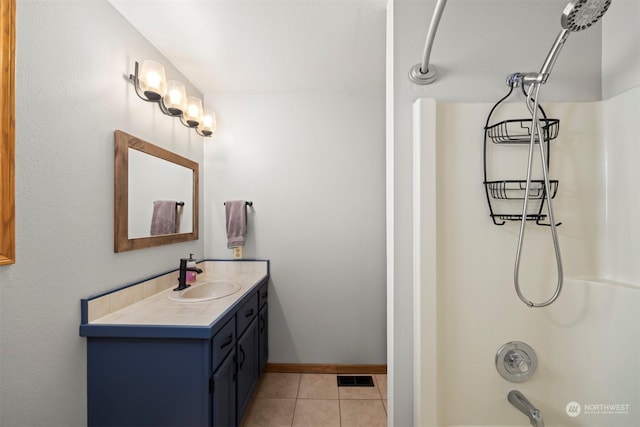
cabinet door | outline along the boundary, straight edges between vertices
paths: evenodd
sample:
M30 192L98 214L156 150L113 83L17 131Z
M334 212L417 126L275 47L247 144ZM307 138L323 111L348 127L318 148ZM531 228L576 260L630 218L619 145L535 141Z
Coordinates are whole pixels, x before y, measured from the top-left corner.
M260 310L258 316L259 345L259 374L263 372L266 363L268 359L268 306L265 304Z
M258 336L257 317L254 317L242 336L238 340L237 350L238 366L238 382L237 386L238 420L241 420L251 400L253 390L257 382L258 376Z
M210 386L211 393L212 423L213 427L236 427L236 385L237 381L236 368L236 354L233 350L219 367L217 371L213 374Z

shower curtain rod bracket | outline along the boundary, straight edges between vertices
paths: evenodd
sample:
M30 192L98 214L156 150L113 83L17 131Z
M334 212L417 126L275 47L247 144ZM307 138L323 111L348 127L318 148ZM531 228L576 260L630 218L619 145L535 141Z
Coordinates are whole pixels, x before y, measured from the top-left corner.
M414 83L420 85L427 85L432 83L436 80L437 74L437 70L434 66L430 64L430 56L438 26L442 15L447 2L447 0L437 0L428 31L423 54L422 62L411 69L409 73L409 79Z
M422 64L419 63L412 67L409 73L409 79L414 83L420 85L427 85L432 83L436 80L437 76L437 69L432 63L429 67L426 73L423 73L421 68Z
M522 82L524 75L525 74L518 72L511 74L507 76L506 81L506 85L510 87L511 88L515 88L519 87Z

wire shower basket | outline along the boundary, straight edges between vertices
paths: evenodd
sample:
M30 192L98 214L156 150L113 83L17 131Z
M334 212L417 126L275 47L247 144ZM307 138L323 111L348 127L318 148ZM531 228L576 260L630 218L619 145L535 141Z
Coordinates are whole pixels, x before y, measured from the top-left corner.
M512 179L488 180L487 155L489 142L496 144L529 144L534 124L531 119L514 119L504 120L491 124L491 119L498 106L511 95L515 86L511 83L509 92L493 106L487 118L484 130L484 150L483 154L484 172L484 183L486 197L491 217L495 225L503 225L508 221L522 221L523 212L516 212L517 205L502 202L512 200L524 200L526 185L526 180ZM548 217L543 212L546 196L546 189L543 180L532 180L528 199L539 203L530 203L531 211L525 214L527 221L535 221L537 225L551 225L543 222ZM546 157L547 168L550 162L550 154L549 143L559 135L559 119L548 118L543 108L539 106L541 117L542 143L547 144ZM559 184L558 180L550 180L550 194L552 198L556 196ZM539 136L534 143L540 143Z

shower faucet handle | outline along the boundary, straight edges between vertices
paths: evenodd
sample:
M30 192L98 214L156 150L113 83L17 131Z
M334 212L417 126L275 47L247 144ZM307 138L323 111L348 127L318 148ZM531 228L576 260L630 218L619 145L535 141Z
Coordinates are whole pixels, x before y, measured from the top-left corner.
M526 381L533 376L537 368L537 358L534 350L528 345L522 342L516 341L512 341L501 346L496 355L495 362L496 368L502 377L509 381L518 383Z
M531 361L525 352L518 350L512 350L507 353L505 360L507 365L507 369L512 373L517 374L524 374L528 372L531 365Z

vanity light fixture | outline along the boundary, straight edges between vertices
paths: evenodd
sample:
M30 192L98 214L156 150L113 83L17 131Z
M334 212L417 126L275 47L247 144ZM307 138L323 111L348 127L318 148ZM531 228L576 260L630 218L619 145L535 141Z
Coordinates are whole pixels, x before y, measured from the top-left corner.
M180 82L174 81L172 80L167 82L167 92L163 100L163 104L166 108L168 110L168 114L174 116L180 116L186 108L186 92L184 84Z
M217 124L216 117L215 113L211 110L205 108L202 118L202 120L198 128L199 133L205 136L211 136L215 132Z
M184 84L178 81L166 80L164 67L155 61L145 60L141 67L135 62L134 74L130 74L129 78L133 83L137 94L143 101L157 103L160 109L164 114L174 117L179 117L181 123L185 126L194 129L198 135L205 137L211 137L216 128L216 117L213 111L203 109L202 100L194 96L187 96Z
M187 106L182 116L183 122L187 127L197 127L202 119L202 102L199 98L192 96L187 96Z
M154 101L160 100L166 94L166 80L164 67L160 64L154 61L146 60L143 64L139 80L139 86L147 100ZM136 71L137 69L137 63L136 65Z

